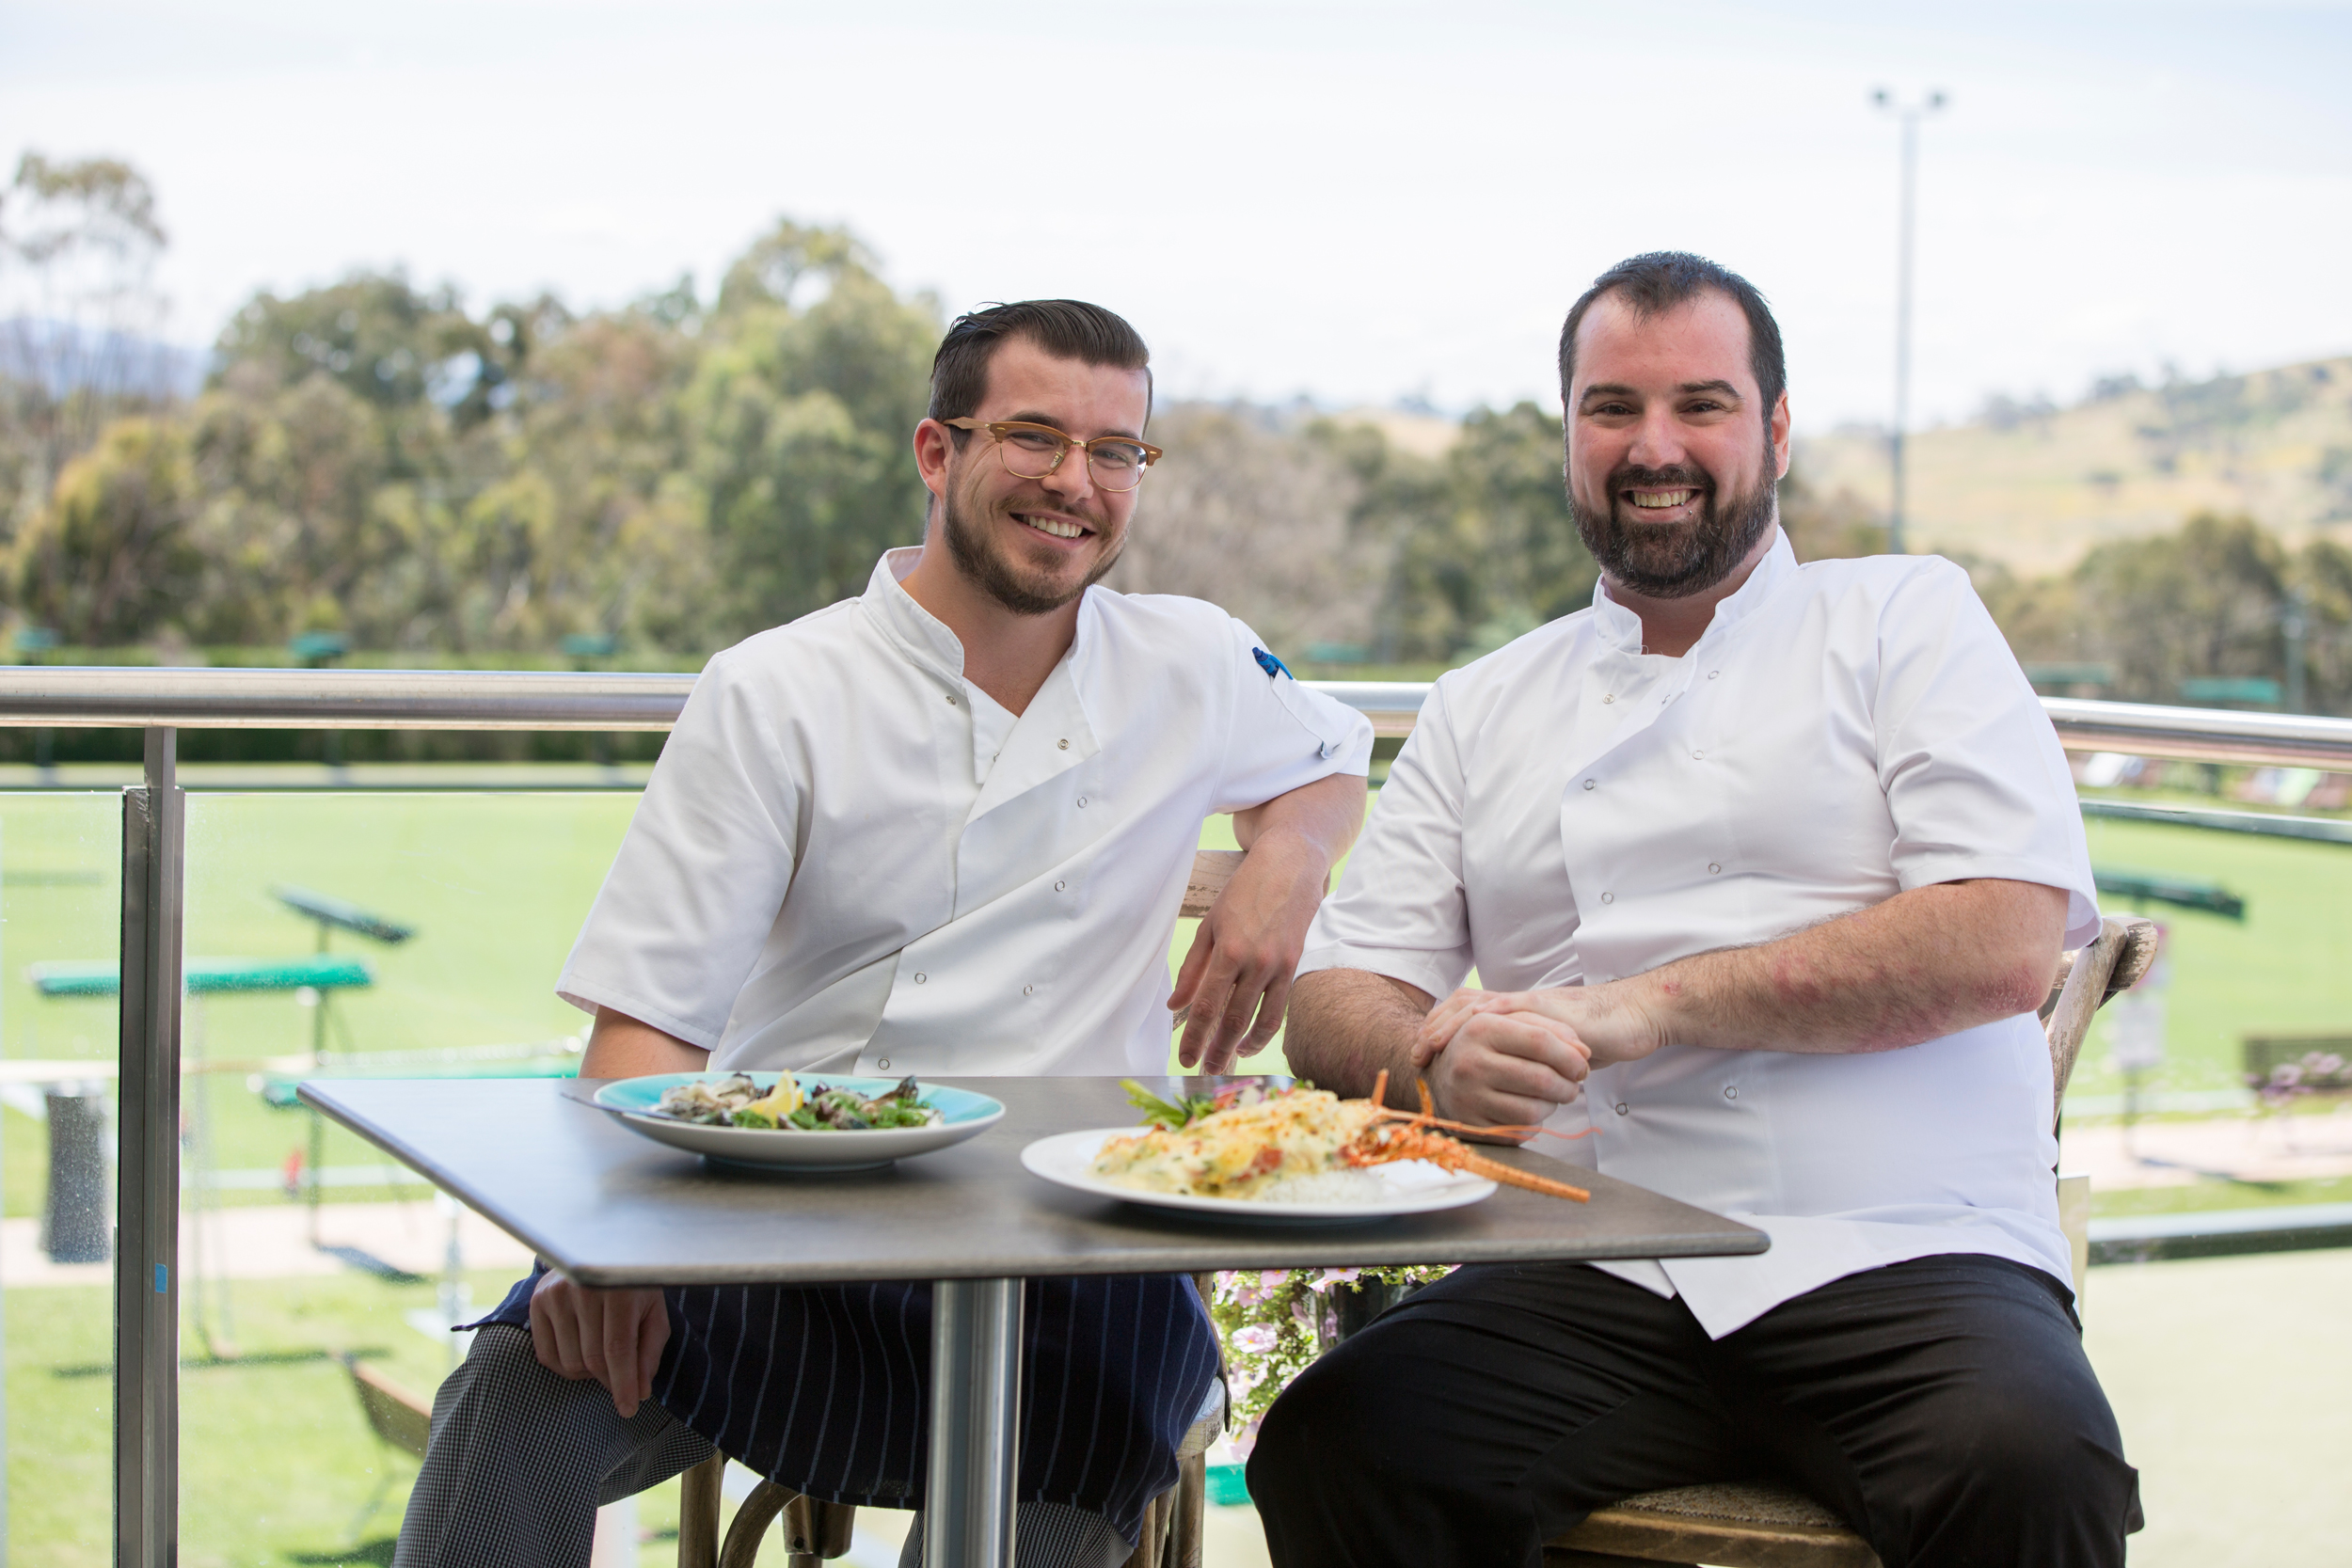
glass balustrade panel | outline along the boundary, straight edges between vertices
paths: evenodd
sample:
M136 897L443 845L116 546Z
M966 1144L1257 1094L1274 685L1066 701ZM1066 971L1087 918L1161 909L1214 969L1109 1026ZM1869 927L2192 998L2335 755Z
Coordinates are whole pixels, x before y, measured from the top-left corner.
M111 1561L113 1357L112 1227L118 1009L111 984L119 951L121 798L112 791L55 791L0 790L0 1356L5 1360L5 1492L0 1494L0 1537L9 1561L93 1568Z

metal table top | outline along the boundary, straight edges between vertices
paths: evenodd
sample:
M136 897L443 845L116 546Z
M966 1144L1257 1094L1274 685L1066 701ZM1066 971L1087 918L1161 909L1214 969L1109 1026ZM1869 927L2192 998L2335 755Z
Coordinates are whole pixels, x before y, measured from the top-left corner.
M1589 1188L1589 1205L1504 1186L1484 1202L1445 1212L1344 1224L1237 1223L1090 1196L1034 1178L1018 1164L1024 1146L1052 1132L1133 1125L1136 1117L1115 1080L1101 1078L941 1079L1003 1101L1008 1114L995 1127L963 1144L876 1171L826 1175L746 1173L705 1164L697 1156L653 1143L586 1101L597 1080L340 1080L305 1082L301 1099L451 1192L577 1281L593 1286L853 1282L1300 1267L1754 1254L1768 1248L1765 1233L1641 1188L1522 1149L1486 1149L1500 1160Z

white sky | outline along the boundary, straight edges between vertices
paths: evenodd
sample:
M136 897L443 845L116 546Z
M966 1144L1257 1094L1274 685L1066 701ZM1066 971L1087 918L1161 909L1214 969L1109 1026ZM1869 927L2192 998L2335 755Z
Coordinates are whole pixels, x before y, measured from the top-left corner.
M155 180L173 243L165 272L176 339L201 343L253 289L299 289L359 265L403 264L421 282L456 281L475 303L549 286L576 306L618 303L692 271L703 284L776 215L848 223L878 250L894 283L935 289L946 306L1061 293L1100 300L1138 323L1173 393L1357 404L1422 391L1445 407L1543 398L1559 317L1595 272L1636 250L1692 247L1746 274L1773 299L1788 340L1799 427L1886 417L1891 378L1897 133L1866 104L1871 87L1948 89L1954 106L1924 131L1915 400L1920 420L1965 416L1990 391L2074 397L2099 372L2242 369L2352 350L2352 5L2086 3L1635 5L1291 0L1152 5L896 0L888 8L691 0L8 0L0 8L0 154L126 155Z

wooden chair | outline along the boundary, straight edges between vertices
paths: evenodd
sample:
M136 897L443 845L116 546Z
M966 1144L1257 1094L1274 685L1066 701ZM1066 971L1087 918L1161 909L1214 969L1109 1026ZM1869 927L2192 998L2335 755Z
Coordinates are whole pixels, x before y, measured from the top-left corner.
M379 1510L389 1495L394 1469L389 1459L391 1449L405 1452L421 1462L426 1450L431 1420L431 1402L361 1363L355 1355L346 1352L336 1357L348 1373L369 1427L385 1451L377 1467L377 1485L348 1528L354 1537Z
M1880 1560L1867 1542L1833 1513L1791 1486L1762 1481L1681 1487L1640 1495L1601 1509L1545 1546L1546 1568L1629 1568L1652 1564L1709 1564L1724 1568L1880 1568ZM2057 980L2042 1008L2054 1075L2054 1121L2093 1014L2107 999L2137 983L2146 973L2155 954L2155 927L2150 921L2106 919L2094 942L2062 958ZM2073 1247L2078 1299L2088 1259L2088 1180L2060 1179L2060 1215Z

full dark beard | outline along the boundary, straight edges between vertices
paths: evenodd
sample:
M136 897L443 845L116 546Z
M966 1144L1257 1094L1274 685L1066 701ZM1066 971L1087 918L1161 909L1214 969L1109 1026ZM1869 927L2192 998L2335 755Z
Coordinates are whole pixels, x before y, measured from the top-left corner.
M1722 497L1710 476L1687 465L1658 468L1621 467L1608 478L1609 507L1597 516L1582 508L1571 492L1567 503L1582 541L1613 581L1649 598L1673 599L1705 592L1725 579L1776 520L1776 490L1769 481L1747 494ZM1692 487L1704 492L1703 513L1695 524L1656 525L1620 521L1618 497L1628 485Z
M1049 614L1076 599L1109 572L1124 546L1123 536L1082 581L1065 593L1042 589L1013 562L992 548L985 533L968 519L952 489L942 498L944 531L951 557L963 575L1002 606L1017 615Z

